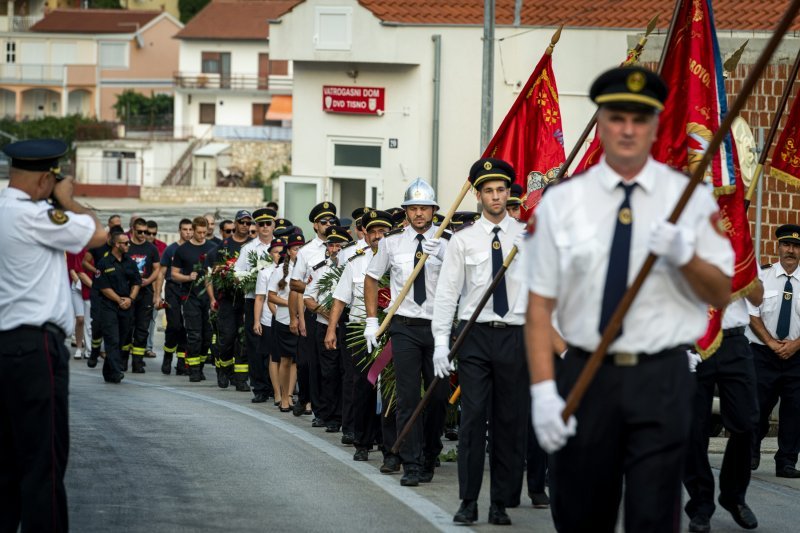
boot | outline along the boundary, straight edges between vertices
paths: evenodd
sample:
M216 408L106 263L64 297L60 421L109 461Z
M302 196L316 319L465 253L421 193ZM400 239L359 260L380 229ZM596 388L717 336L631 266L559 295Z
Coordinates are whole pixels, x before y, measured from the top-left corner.
M144 363L143 356L139 355L132 356L132 373L139 373L141 374L145 373Z
M178 357L176 364L176 376L184 376L189 374L189 372L185 362L185 357Z
M161 372L165 375L171 375L171 367L173 356L173 354L165 352L163 358L161 368Z
M217 375L217 379L218 387L223 389L228 388L230 380L228 375L224 368L219 367L216 369Z
M202 381L202 369L198 366L189 367L189 382L198 382Z
M246 379L237 378L235 382L235 387L236 391L241 392L248 392L252 391Z
M129 352L122 352L121 357L122 371L124 372L128 371Z

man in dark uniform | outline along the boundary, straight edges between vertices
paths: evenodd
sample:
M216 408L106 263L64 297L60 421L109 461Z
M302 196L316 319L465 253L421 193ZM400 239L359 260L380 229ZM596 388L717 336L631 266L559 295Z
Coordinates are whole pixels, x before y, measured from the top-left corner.
M800 472L796 468L800 446L800 306L798 302L800 295L800 225L787 224L779 227L775 234L778 241L779 261L759 273L764 287L763 301L759 307L749 306L750 316L750 330L748 334L755 359L760 419L752 453L752 466L757 469L760 459L760 442L768 433L770 416L779 398L778 450L774 457L777 478L800 478Z
M177 356L176 369L176 375L184 375L188 374L185 363L186 341L186 334L183 322L181 291L181 284L172 279L172 260L177 249L191 238L193 233L191 219L181 219L179 223L179 241L170 244L165 250L160 259L159 277L156 283L156 308L161 304L161 287L164 286L164 295L165 313L167 321L164 344L164 355L161 368L162 374L170 375L173 355Z
M235 360L243 358L243 348L240 344L239 337L239 331L244 321L244 298L240 291L235 291L231 294L224 292L216 291L209 285L208 289L212 308L217 309L217 356L215 362L218 386L226 389L234 375L234 368ZM250 241L249 228L253 220L251 213L245 210L240 210L236 213L234 233L224 237L220 246L209 254L209 265L213 268L226 262L236 261L243 245Z
M73 182L59 173L58 160L67 153L67 144L56 140L29 140L7 145L3 151L12 158L9 186L0 192L0 532L16 532L20 526L23 532L65 532L69 530L66 496L63 480L68 458L69 432L67 399L69 354L64 341L75 325L70 303L65 252L77 253L85 247L94 248L106 241L105 229L93 214L73 199ZM45 202L52 197L57 208Z
M138 218L134 221L127 253L127 257L135 263L139 271L142 281L140 289L132 307L130 329L126 344L132 357L132 373L144 373L144 358L148 340L150 323L153 315L154 301L153 284L158 277L159 254L155 245L147 241L146 237L148 232L147 223L143 218ZM122 350L123 369L127 369L128 350Z
M103 376L106 382L120 383L124 376L124 368L122 358L122 344L129 334L132 317L132 308L140 290L141 278L136 263L126 255L131 242L126 234L115 234L113 238L113 247L110 253L98 263L99 276L94 283L101 294L97 314L102 331L106 352L103 368Z
M186 361L191 382L198 382L206 378L202 371L206 356L211 344L211 331L209 321L209 300L205 285L206 257L216 246L205 239L208 227L208 223L204 217L196 217L192 222L193 233L192 238L177 249L173 258L171 270L173 279L181 284L182 308L187 341Z
M96 310L100 302L100 293L93 283L90 289L90 313L92 322L91 329L91 349L87 364L90 369L96 367L99 356L100 358L102 343L102 330L96 314ZM99 275L99 271L96 267L102 258L106 257L110 252L113 246L113 236L118 233L124 233L122 226L113 226L109 229L107 241L100 246L88 249L84 257L82 263L83 268L93 280Z

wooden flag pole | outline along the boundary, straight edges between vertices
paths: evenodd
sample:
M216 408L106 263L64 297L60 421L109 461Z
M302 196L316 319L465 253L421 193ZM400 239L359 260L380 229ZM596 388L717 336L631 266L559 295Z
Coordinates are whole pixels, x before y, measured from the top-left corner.
M742 88L692 174L690 181L679 200L668 220L672 224L676 223L695 189L703 180L706 169L717 152L733 121L742 110L754 87L791 24L800 9L800 0L792 0L791 4L783 16L755 65L744 82ZM574 414L605 356L607 350L622 325L623 319L650 272L657 258L652 252L647 258L632 284L626 292L604 331L600 343L588 360L567 398L562 417L565 422Z
M758 182L763 174L763 167L769 154L770 149L778 130L781 119L786 107L795 81L800 70L800 50L798 50L792 69L788 78L782 95L760 155L758 163L745 197L745 209L749 208L754 193L757 187Z

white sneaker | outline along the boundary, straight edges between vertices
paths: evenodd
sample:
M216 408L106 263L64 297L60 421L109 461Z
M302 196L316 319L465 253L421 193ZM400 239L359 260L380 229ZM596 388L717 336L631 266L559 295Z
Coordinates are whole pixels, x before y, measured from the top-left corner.
M74 359L79 360L83 358L83 354L82 350L78 348L75 352L74 355Z

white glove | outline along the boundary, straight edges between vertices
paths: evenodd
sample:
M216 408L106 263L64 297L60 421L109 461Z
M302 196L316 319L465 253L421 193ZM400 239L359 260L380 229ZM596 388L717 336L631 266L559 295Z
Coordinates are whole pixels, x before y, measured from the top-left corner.
M694 255L695 235L693 231L688 228L679 226L665 221L661 221L653 223L648 245L648 249L657 256L664 258L673 265L677 267L682 267L691 260Z
M443 379L449 376L450 372L455 370L454 364L447 359L450 351L449 347L445 345L436 346L433 356L433 361L434 373L438 378Z
M513 245L517 248L519 252L522 252L522 247L525 240L525 232L521 232L515 237Z
M696 372L697 365L701 363L702 359L700 355L690 350L687 350L688 363L690 372L692 373Z
M576 432L577 422L574 416L570 417L566 425L563 421L561 414L565 406L565 402L558 394L554 380L547 380L530 386L532 406L531 413L533 427L540 447L547 453L553 453L563 447L570 436L574 436Z
M442 244L441 239L426 239L422 244L422 249L427 255L435 257L440 260L444 259L446 248Z
M366 347L368 355L378 346L377 333L380 325L377 317L368 317L365 322L364 337L366 341Z

